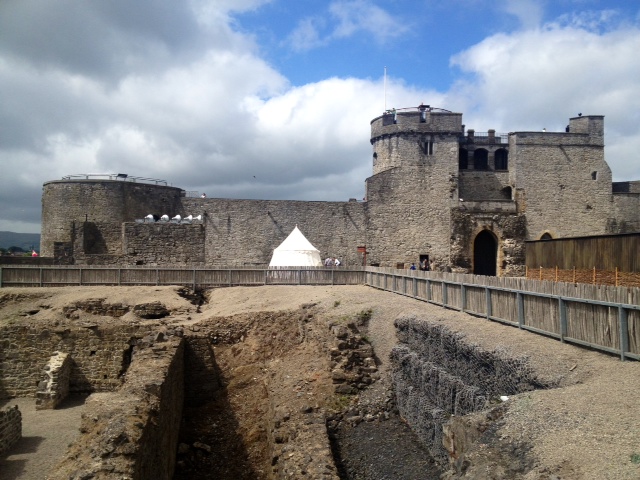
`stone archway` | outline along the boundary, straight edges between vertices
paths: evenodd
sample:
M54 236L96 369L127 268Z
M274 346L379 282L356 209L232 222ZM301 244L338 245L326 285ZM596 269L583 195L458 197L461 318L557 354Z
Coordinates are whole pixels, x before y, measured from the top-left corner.
M498 245L496 237L488 230L482 230L476 237L474 241L474 274L479 275L496 276L497 268L497 259Z

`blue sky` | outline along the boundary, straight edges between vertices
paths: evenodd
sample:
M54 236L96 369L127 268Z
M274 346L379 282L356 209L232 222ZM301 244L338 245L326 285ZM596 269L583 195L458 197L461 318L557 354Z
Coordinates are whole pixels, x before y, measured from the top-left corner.
M345 200L364 196L364 179L372 174L369 122L386 107L410 107L423 103L464 113L463 124L478 131L561 130L576 113L605 115L605 155L616 180L640 180L640 117L640 1L590 0L384 0L188 0L96 0L91 2L30 0L2 0L0 8L0 230L39 232L42 183L74 173L120 173L163 180L190 191L204 191L211 197L316 200ZM386 98L383 72L387 67Z

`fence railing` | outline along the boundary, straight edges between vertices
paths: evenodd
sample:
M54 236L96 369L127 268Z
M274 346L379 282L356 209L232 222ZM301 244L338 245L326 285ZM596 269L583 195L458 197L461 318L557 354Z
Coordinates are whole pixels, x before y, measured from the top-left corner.
M366 281L368 285L499 322L555 338L563 342L571 343L619 355L622 360L629 358L640 360L640 289L635 288L598 287L534 281L521 278L485 277L470 275L371 268L367 268Z
M549 268L540 267L538 268L526 268L526 277L530 279L539 280L546 280L558 282L581 283L596 285L608 285L619 286L640 287L640 273L636 272L624 272L617 269L613 270L603 270L594 268L588 269L561 269L557 267Z
M223 286L258 285L346 285L365 284L365 273L363 269L339 268L284 269L244 268L237 269L173 268L108 267L76 266L35 267L31 266L1 266L0 271L0 287L23 286L49 287L54 286L116 286L139 285L186 285L195 288L203 288Z
M249 285L352 285L363 284L520 328L571 343L619 355L621 359L640 359L640 288L577 284L508 277L491 277L438 272L427 272L375 267L357 268L226 268L208 269L78 266L1 266L0 271L0 287L18 286L143 285L184 285L196 288Z

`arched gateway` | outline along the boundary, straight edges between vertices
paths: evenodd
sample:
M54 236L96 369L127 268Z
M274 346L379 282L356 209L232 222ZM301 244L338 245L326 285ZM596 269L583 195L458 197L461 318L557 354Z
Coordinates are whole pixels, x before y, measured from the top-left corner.
M479 275L496 276L497 254L497 240L493 234L487 230L482 230L476 237L474 241L474 274Z

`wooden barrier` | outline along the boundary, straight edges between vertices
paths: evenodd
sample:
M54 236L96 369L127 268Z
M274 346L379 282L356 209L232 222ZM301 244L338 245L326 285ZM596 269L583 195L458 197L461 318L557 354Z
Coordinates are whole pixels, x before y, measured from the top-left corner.
M580 283L596 285L606 285L636 287L640 287L640 272L624 272L617 269L613 270L599 270L595 268L585 269L561 269L557 267L548 268L538 267L538 268L526 268L526 278L536 280L545 280L559 282L576 283Z
M22 266L1 266L0 271L0 287L19 286L70 286L161 285L186 285L194 288L206 288L224 286L253 285L348 285L365 284L365 271L360 268L354 269L341 267L333 268L288 268L266 269L247 268L241 269L209 269L117 267L63 266L40 267Z
M622 360L629 359L640 360L640 288L635 288L560 282L507 277L492 277L450 273L413 271L367 267L367 285L404 295L541 334L566 342L597 349L619 355Z
M352 285L363 284L428 302L552 337L560 340L620 355L622 360L629 358L640 360L640 288L559 282L554 268L554 280L536 280L524 278L480 276L440 272L427 272L375 267L367 267L363 269L339 268L215 269L152 268L131 267L123 268L76 266L30 267L26 266L2 266L0 270L0 287L18 286L117 285L184 285L194 288L205 288L246 285Z

